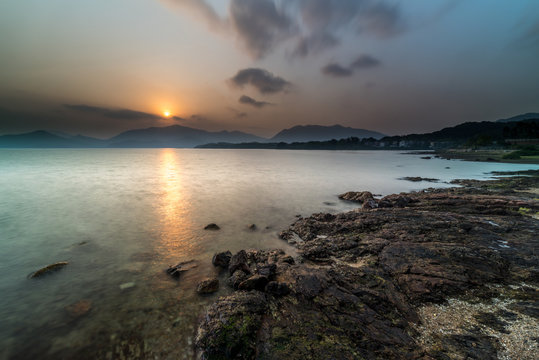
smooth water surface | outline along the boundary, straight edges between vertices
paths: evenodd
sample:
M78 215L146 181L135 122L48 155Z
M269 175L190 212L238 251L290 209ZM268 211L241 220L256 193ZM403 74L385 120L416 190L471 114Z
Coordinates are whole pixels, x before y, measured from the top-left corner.
M336 195L348 191L368 190L380 195L435 186L450 186L444 183L413 183L397 179L406 176L423 176L447 181L458 178L487 178L490 171L501 170L538 169L537 165L463 162L438 159L424 160L419 156L385 151L348 151L204 150L180 149L97 149L33 150L0 150L0 358L116 358L118 354L139 355L173 359L194 357L192 347L197 320L207 304L228 291L224 284L217 294L207 297L196 296L194 288L200 279L218 274L210 263L213 252L246 248L281 248L294 251L276 235L293 222L297 214L307 216L314 212L339 212L354 208L354 204L340 201ZM169 278L164 271L169 265L195 259L197 267L185 273L179 281ZM27 279L28 274L46 265L58 261L68 261L69 265L60 271L39 279ZM82 300L91 304L91 310L83 316L71 316L65 308ZM205 231L203 226L214 221L222 228L218 231ZM253 223L258 227L254 233L246 228Z

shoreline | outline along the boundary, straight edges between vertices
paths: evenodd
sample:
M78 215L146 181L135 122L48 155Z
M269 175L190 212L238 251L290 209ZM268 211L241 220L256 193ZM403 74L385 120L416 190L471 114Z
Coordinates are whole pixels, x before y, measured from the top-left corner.
M356 201L362 208L335 215L321 213L299 219L280 235L298 249L298 256L292 258L281 251L246 250L232 256L233 268L227 281L234 289L234 293L216 300L199 323L196 345L202 356L207 359L244 358L294 359L303 357L319 359L390 358L454 359L467 357L510 359L517 354L522 359L531 359L537 350L539 285L538 240L533 236L539 231L537 190L539 186L539 171L531 171L526 174L486 181L470 180L455 181L461 188L435 189L391 195L376 200L367 192L351 193L346 200ZM228 266L221 264L225 272Z

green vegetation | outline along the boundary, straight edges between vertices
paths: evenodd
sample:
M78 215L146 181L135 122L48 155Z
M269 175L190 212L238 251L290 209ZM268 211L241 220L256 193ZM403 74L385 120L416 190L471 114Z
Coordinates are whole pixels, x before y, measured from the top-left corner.
M527 158L531 159L538 158L539 156L539 148L536 146L525 146L520 148L520 149L507 154L502 157L504 159L516 159Z

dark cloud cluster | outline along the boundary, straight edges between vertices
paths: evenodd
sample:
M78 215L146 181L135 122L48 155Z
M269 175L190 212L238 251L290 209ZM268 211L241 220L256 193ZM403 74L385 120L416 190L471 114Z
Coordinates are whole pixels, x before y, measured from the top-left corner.
M230 19L233 26L238 35L244 44L248 52L255 58L262 58L266 53L274 48L277 43L290 37L294 32L294 27L293 20L285 13L283 9L278 8L273 0L232 0L230 4Z
M325 66L321 69L322 73L330 76L337 77L348 77L353 75L354 71L363 69L367 69L376 67L381 65L381 61L370 55L364 54L361 55L347 67L341 65L337 63L331 63Z
M75 105L65 104L64 107L68 109L73 110L80 112L93 114L102 116L108 118L122 120L139 120L143 119L158 120L162 118L157 115L149 113L126 109L112 109L81 104L82 105Z
M229 80L232 85L239 88L242 88L249 85L257 89L260 94L272 94L286 91L291 87L291 83L280 77L274 75L270 72L266 70L258 68L248 68L241 70L233 77Z
M322 72L327 75L337 77L347 77L352 75L354 71L350 69L342 66L336 63L330 63L322 68Z
M262 108L269 105L274 105L270 103L263 101L258 101L246 95L242 95L239 99L238 101L242 104L250 105L257 108Z
M228 12L230 17L221 19L206 0L163 0L188 7L205 19L211 28L227 29L238 38L253 58L262 58L279 45L295 37L295 45L291 52L292 56L304 57L339 45L344 33L349 32L384 38L399 34L405 29L404 20L399 6L388 2L390 0L288 0L284 1L274 0L231 0Z

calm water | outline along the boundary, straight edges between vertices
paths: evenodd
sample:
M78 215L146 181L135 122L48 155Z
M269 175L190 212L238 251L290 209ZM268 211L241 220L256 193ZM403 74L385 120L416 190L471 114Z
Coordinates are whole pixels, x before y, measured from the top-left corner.
M198 316L207 304L228 290L224 287L211 297L198 297L193 288L200 279L218 274L211 264L211 255L218 251L248 248L284 248L290 252L294 251L276 237L278 232L294 221L296 214L308 215L314 212L337 212L352 209L354 205L337 200L337 194L352 190L368 190L376 194L386 194L448 184L413 183L397 179L404 176L432 177L447 181L457 178L487 178L491 170L538 169L537 165L526 165L466 162L436 159L422 160L419 155L403 155L398 152L367 151L345 152L312 151L143 149L83 149L77 150L0 150L0 358L91 358L97 356L114 358L120 353L135 355L144 352L158 358L193 358L192 344ZM198 267L189 271L177 282L163 272L170 265L187 260L198 260ZM61 271L40 279L28 279L27 274L56 261L69 261L69 265ZM77 319L67 313L66 307L81 300L91 301L91 311ZM222 230L214 232L204 231L203 226L216 222ZM257 232L247 231L247 225L257 224ZM120 285L127 283L132 287L121 290Z

